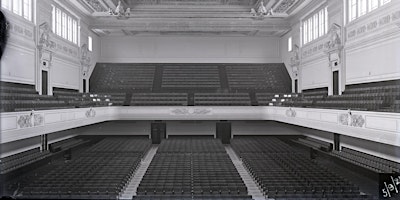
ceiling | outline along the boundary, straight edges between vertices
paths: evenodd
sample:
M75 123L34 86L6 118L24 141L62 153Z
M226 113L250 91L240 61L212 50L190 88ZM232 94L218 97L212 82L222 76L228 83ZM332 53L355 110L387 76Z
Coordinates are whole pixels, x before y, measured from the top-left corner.
M118 18L109 14L108 9L115 10L118 0L71 0L72 4L92 19L90 27L94 32L101 36L129 36L152 35L197 35L202 36L206 35L219 36L280 36L285 33L291 28L287 18L293 15L310 2L310 0L121 0L123 7L131 10L129 17ZM272 16L260 17L255 17L249 13L252 8L257 9L262 1L268 10L272 9L274 13Z

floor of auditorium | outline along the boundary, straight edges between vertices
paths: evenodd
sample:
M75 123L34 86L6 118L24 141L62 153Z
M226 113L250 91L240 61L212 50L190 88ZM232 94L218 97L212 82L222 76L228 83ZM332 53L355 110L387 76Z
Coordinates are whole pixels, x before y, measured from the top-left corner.
M373 177L369 177L369 175L359 171L348 167L347 165L333 160L322 152L318 152L316 157L314 160L319 164L327 168L360 188L360 192L373 196L374 198L378 196L378 182ZM7 176L5 182L8 187L10 194L15 193L16 188L21 189L18 185L23 185L26 180L26 176L34 176L52 168L55 165L59 165L65 163L65 159L64 154L59 154L52 157L51 160L48 160L44 163L27 168L18 171L16 175L15 172L11 177ZM305 154L309 154L309 148L293 143L292 139L299 136L251 136L254 137L272 137L277 138L287 144L301 152ZM82 152L91 147L89 146L82 146L76 147L70 151L72 160L76 157ZM82 137L91 138L93 141L96 140L100 141L100 139L106 137L106 136L80 136ZM108 137L119 137L117 136L107 136ZM193 136L186 136L188 138L191 138ZM212 136L204 136L207 137L212 138ZM224 145L225 147L232 145ZM138 136L132 136L133 138ZM184 136L178 136L184 138ZM91 143L95 145L95 142Z

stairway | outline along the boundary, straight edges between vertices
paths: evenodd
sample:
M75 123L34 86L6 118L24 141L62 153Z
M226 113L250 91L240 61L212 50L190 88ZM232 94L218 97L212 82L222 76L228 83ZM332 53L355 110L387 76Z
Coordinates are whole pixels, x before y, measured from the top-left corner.
M251 195L254 200L264 200L266 199L263 194L262 192L256 183L243 165L243 164L241 160L236 154L230 145L226 145L225 148L234 165L242 179L246 186L248 191L248 194Z
M120 199L127 199L131 200L134 195L135 197L137 189L149 166L158 149L158 145L152 145L152 146L149 150L146 155L142 160L133 177L128 184L125 189L121 194L119 198Z

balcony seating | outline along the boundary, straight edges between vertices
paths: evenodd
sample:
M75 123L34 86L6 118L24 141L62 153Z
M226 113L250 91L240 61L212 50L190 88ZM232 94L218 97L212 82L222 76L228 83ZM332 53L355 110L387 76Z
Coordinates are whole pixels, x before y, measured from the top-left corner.
M14 83L1 82L0 93L0 102L1 112L27 111L34 110L57 109L70 108L64 101L60 101L52 96L44 95L39 95L36 91L33 85L18 84Z
M286 93L288 94L269 93L256 93L256 97L258 102L258 105L263 106L293 106L291 103L296 99L298 99L299 94Z
M90 87L91 91L96 92L125 92L139 90L151 91L153 84L155 69L155 65L145 65L123 64L97 64L90 78Z
M186 106L188 101L188 98L186 93L133 93L131 99L130 105L133 106Z
M38 161L47 157L51 155L49 151L40 151L38 147L34 149L30 150L20 153L13 155L7 157L1 158L1 174L5 174L12 171L17 169L28 165Z
M68 105L72 107L78 108L83 107L109 106L121 106L123 105L125 101L126 95L125 93L116 93L118 92L110 93L80 93L77 91L69 90L54 88L53 93L53 94L58 100L63 101Z
M251 104L250 98L248 93L195 93L194 96L195 105L198 106L250 106Z
M307 198L322 199L346 199L371 198L360 194L359 188L353 185L343 178L337 175L310 159L305 155L297 151L291 146L274 137L238 137L233 139L231 143L234 150L239 154L242 159L243 163L268 198L279 199L286 199L290 198L295 199Z
M161 143L156 154L151 163L137 190L137 195L134 199L172 198L175 199L201 199L205 198L214 199L252 199L247 194L247 189L226 152L222 143L218 140L210 138L192 138L184 137L182 138L169 138Z
M244 65L226 66L226 71L230 90L231 89L243 89L260 90L270 92L277 92L279 93L290 92L290 78L284 65L280 64L266 64L264 65Z
M327 152L332 151L333 147L333 144L328 142L323 141L309 137L305 137L307 138L298 138L297 140L293 140L296 142L309 147L320 150Z
M115 136L111 137L107 137L96 144L79 153L70 161L66 163L62 163L56 162L44 167L47 170L39 172L32 176L27 184L22 187L22 198L49 199L116 199L119 194L129 181L143 156L150 146L150 140L143 138L124 136Z
M326 100L322 101L316 101L314 105L314 107L321 108L325 108L344 109L342 110L350 109L366 111L375 111L379 109L383 104L383 100Z
M217 66L164 66L163 69L162 83L161 87L164 88L204 88L208 89L213 88L220 88L219 72Z
M370 111L377 111L396 112L400 112L396 108L396 99L400 99L400 85L398 85L398 81L393 81L370 83L354 85L348 85L342 95L337 95L327 96L325 99L316 101L314 102L313 107L323 108L348 109Z
M339 158L346 161L365 168L377 173L394 173L392 172L400 173L400 163L398 163L388 160L371 155L366 153L351 149L350 148L342 147L342 151L337 151L335 150L331 152L331 155Z

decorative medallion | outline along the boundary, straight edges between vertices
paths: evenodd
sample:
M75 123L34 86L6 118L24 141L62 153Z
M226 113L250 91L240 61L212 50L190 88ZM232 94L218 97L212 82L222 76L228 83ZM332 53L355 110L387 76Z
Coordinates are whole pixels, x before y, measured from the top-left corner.
M286 110L286 116L289 117L296 117L296 113L295 110L291 109L293 108L288 108L290 109Z
M348 125L349 123L348 122L349 114L345 113L347 114L344 113L339 115L339 120L338 120L341 125Z
M34 114L34 126L36 126L43 125L44 121L44 117L42 115L38 114Z
M91 107L88 111L87 110L85 114L87 118L91 118L96 116L96 113L94 109L92 108Z
M363 115L351 115L351 124L349 125L356 127L363 127L363 126L365 123L365 121L363 117L361 116Z
M20 128L26 128L34 126L32 125L32 121L31 119L32 119L31 115L22 115L20 116L19 117L17 123L18 124Z
M171 113L174 115L204 115L211 114L212 109L200 108L179 108L171 110Z

